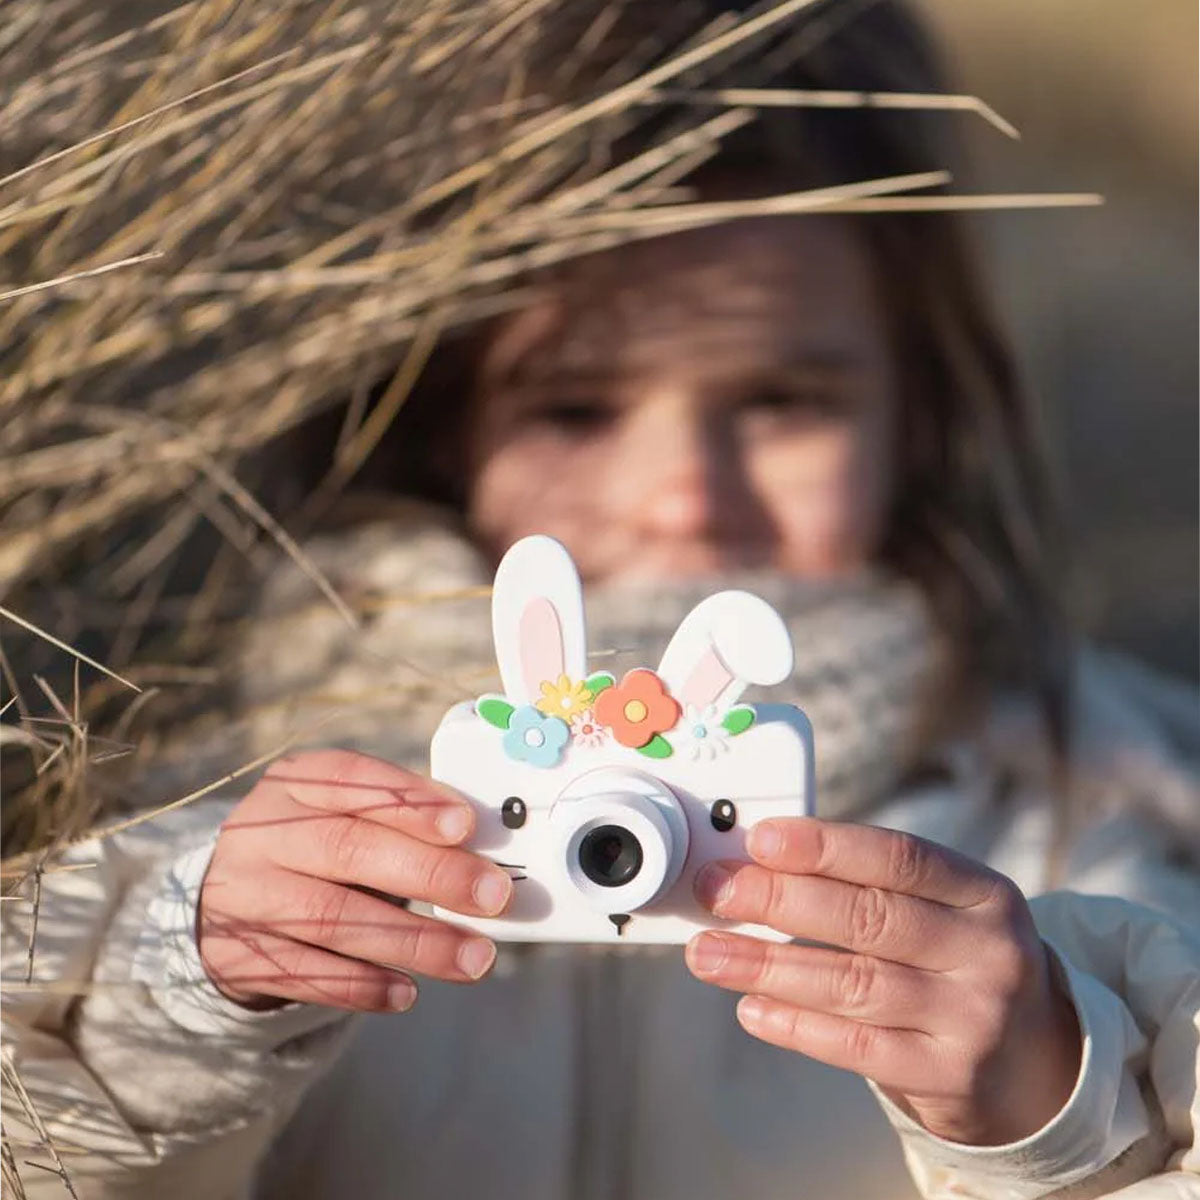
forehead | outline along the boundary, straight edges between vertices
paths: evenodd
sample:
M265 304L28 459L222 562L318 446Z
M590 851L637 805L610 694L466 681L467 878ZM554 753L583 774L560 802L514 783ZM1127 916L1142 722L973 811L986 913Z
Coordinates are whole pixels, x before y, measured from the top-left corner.
M882 352L882 320L870 260L863 238L845 218L809 216L746 220L632 244L570 264L548 287L545 300L511 321L498 339L493 368L533 380L544 374L635 374L671 365L712 371L717 364L734 369L743 362L813 357L870 360Z

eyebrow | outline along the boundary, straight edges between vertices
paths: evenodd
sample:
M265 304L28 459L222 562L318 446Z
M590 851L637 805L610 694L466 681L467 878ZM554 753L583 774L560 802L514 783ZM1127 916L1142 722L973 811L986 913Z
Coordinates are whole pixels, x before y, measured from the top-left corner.
M803 349L779 365L786 371L814 370L833 373L851 371L863 366L864 357L860 352L848 349Z
M549 355L530 357L508 372L506 383L511 386L536 390L560 388L576 391L585 391L625 384L641 375L642 371L625 369L617 364L571 366ZM746 362L723 374L727 378L761 379L766 378L778 379L811 375L842 375L852 373L863 365L864 359L861 353L847 349L818 349L801 347L794 353L773 362Z

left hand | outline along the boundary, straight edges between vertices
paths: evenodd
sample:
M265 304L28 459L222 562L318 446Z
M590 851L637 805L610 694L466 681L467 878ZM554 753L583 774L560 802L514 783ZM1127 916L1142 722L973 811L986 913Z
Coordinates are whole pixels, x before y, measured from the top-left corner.
M1057 983L1025 900L1012 880L972 860L919 838L882 829L807 818L763 820L749 833L747 845L754 862L711 863L697 876L697 898L718 917L756 923L825 945L772 944L727 932L706 931L693 938L685 950L689 968L700 980L747 994L737 1006L738 1021L753 1036L869 1078L930 1132L957 1143L998 1146L1039 1130L1061 1109L1073 1089L1081 1062L1081 1037L1072 1003Z

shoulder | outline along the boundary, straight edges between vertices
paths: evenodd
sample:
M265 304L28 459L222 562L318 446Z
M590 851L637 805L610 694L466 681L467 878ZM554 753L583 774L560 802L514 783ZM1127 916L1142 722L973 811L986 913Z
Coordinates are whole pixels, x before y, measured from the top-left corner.
M1123 656L1086 646L1077 653L1072 666L1066 773L1058 772L1037 703L1028 695L998 697L978 738L978 752L992 771L1010 776L1022 792L1044 795L1051 802L1064 786L1070 790L1074 813L1093 818L1134 811L1173 827L1200 853L1200 695L1193 685L1167 677Z
M1200 716L1194 691L1118 656L1087 649L1077 658L1070 748L1065 770L1057 770L1036 703L1028 696L1000 696L987 718L971 735L943 749L944 773L941 782L903 790L872 818L955 847L1012 877L1029 896L1064 884L1081 893L1126 896L1171 913L1200 902L1200 780L1189 747L1200 741Z
M1126 745L1140 746L1195 770L1200 764L1200 693L1194 685L1162 673L1134 659L1121 654L1086 647L1077 657L1075 675L1077 734L1085 751L1095 753L1100 746L1116 738Z
M425 502L394 496L357 496L342 503L330 515L320 529L303 541L289 558L282 558L259 594L254 610L258 615L312 608L337 617L336 609L322 594L320 582L325 582L352 606L375 593L420 595L489 582L487 567L456 514Z
M298 745L340 745L415 765L423 764L431 730L450 705L468 696L472 680L481 691L492 670L489 567L454 515L418 502L387 500L336 514L336 520L301 545L291 561L282 563L262 588L238 638L226 648L226 674L233 682L230 699L244 757L263 754L294 737Z

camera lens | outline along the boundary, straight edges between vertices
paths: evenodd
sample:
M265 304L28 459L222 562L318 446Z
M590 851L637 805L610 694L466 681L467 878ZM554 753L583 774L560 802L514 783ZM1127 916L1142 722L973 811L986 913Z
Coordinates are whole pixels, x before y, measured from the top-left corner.
M568 785L551 806L545 828L551 839L553 880L565 899L581 903L606 918L617 909L626 914L636 913L663 895L678 880L687 857L689 825L679 801L665 784L653 777L622 767L606 767L584 772Z
M580 843L578 853L580 866L589 880L602 887L616 887L626 884L636 877L642 866L643 854L641 844L630 830L621 826L608 824L596 827L588 832Z

